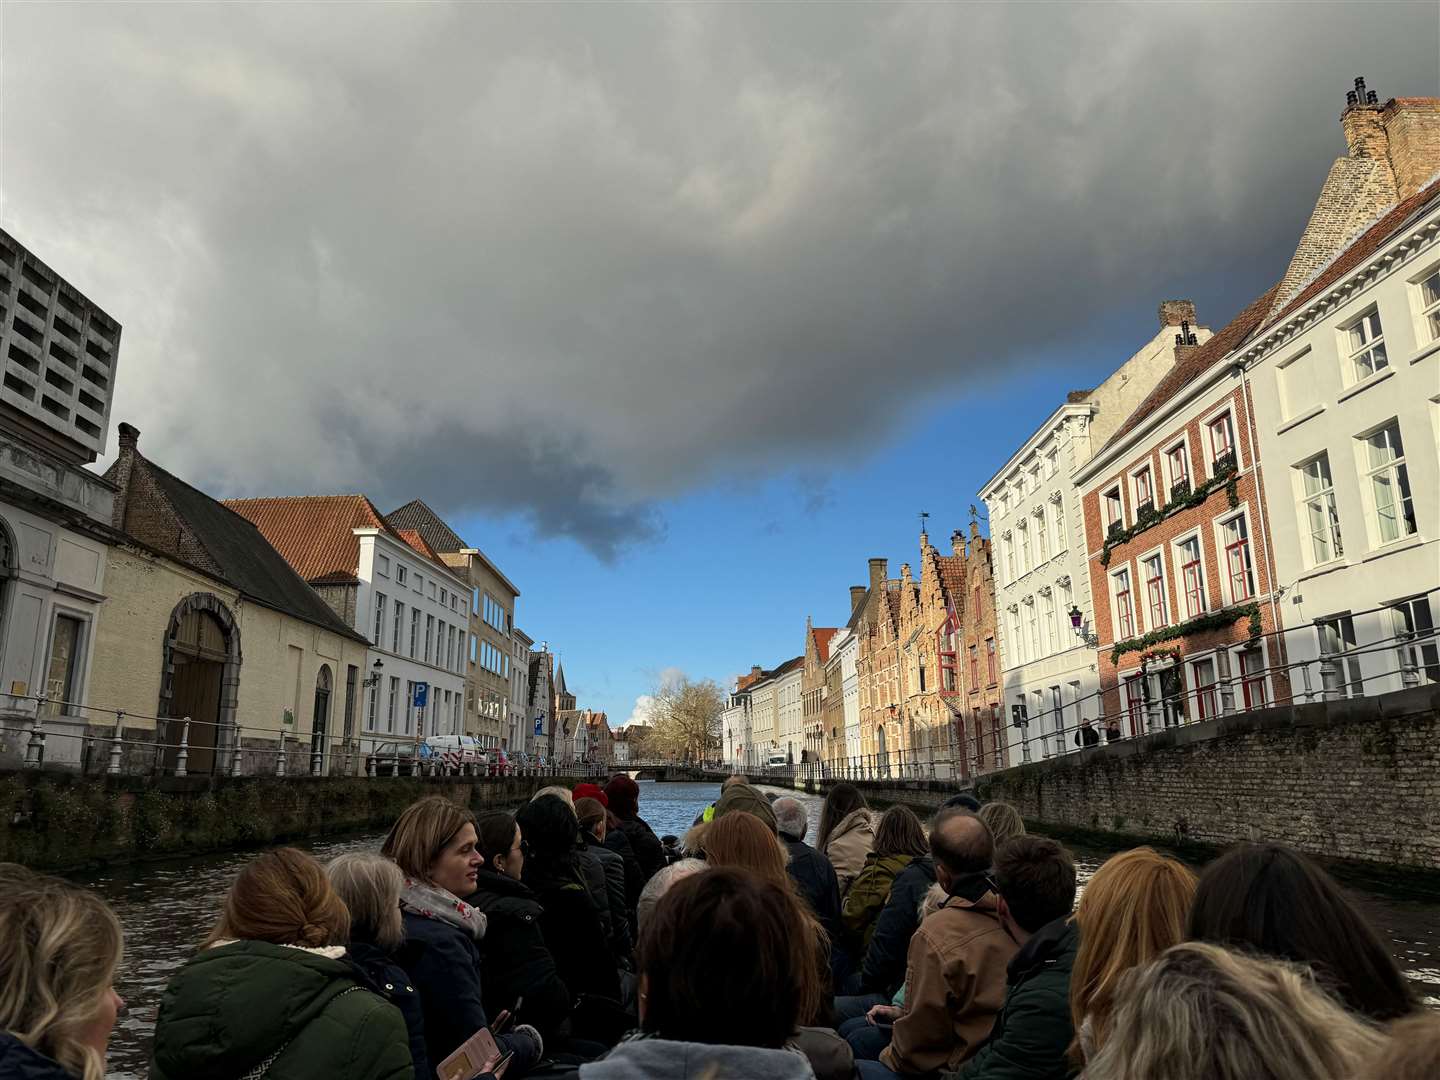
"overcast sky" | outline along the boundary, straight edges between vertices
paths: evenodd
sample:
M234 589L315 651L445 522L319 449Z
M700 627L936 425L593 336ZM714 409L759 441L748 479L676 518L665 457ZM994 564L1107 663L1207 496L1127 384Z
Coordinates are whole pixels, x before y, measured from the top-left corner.
M0 193L3 224L124 324L114 419L138 425L147 454L218 496L365 490L386 509L417 495L461 521L501 520L524 543L574 542L578 567L604 573L662 548L683 500L710 491L719 507L783 474L801 514L832 508L847 479L836 460L862 463L902 440L920 418L1046 368L1101 334L1117 311L1153 310L1161 282L1206 300L1216 326L1282 269L1330 161L1344 150L1336 120L1355 74L1386 96L1437 94L1440 8L1377 4L883 5L4 4ZM1121 338L1137 345L1154 331L1149 317Z

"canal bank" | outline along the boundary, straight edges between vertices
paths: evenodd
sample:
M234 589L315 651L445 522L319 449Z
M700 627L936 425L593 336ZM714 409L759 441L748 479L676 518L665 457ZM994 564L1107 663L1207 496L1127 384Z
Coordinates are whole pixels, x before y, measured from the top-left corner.
M518 805L549 783L573 788L581 776L471 777L88 777L56 769L0 772L0 859L46 870L68 870L263 847L294 840L304 841L388 826L408 804L428 794L439 794L476 810Z
M125 929L126 945L118 988L128 1005L119 1020L112 1046L109 1075L112 1080L140 1080L148 1071L149 1043L161 994L168 979L185 962L213 924L230 881L252 854L230 852L132 865L113 865L71 877L98 892L114 907ZM1352 886L1352 892L1422 996L1433 1006L1440 1005L1440 904L1432 896L1428 903ZM680 835L718 794L717 783L655 783L641 782L640 812L658 833ZM388 820L373 831L295 842L324 860L346 851L378 851ZM1110 853L1107 849L1067 841L1075 856L1082 886ZM821 798L804 792L792 792L808 809L811 840L818 826Z

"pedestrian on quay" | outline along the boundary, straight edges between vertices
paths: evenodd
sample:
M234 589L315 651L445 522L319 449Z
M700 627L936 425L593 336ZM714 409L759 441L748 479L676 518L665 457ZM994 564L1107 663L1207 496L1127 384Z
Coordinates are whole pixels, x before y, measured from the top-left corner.
M1100 732L1095 728L1091 719L1087 718L1082 718L1073 738L1074 743L1085 748L1098 745L1101 739Z
M124 1002L113 989L123 946L122 928L115 914L97 895L57 878L32 872L19 864L0 863L0 1077L4 1080L103 1080L108 1042Z
M289 847L261 854L241 870L224 899L221 917L198 951L169 981L164 991L155 1028L152 1080L204 1077L225 1080L262 1075L268 1080L305 1080L320 1076L342 1076L359 1080L409 1080L415 1075L406 1022L400 1013L346 957L351 915L313 856Z
M405 876L400 902L407 939L399 955L422 1001L428 1062L435 1068L490 1021L485 1009L480 964L480 943L486 932L487 917L460 898L474 892L482 857L474 818L469 810L441 796L428 796L405 809L382 844L382 854L395 862ZM536 1028L521 1023L514 1031L496 1038L502 1049L514 1053L508 1072L518 1077L528 1071L543 1053L543 1042Z
M988 1038L957 1071L944 1073L943 1080L1063 1080L1073 1072L1066 1055L1074 1037L1069 998L1072 971L1081 933L1071 917L1077 890L1074 857L1055 840L1028 835L1011 839L995 856L992 874L1001 921L1019 948L1008 964L1006 998Z
M1324 994L1304 967L1231 951L1211 944L1188 942L1173 946L1147 965L1129 970L1119 981L1111 1034L1084 1071L1084 1080L1337 1080L1368 1075L1361 1071L1382 1047L1381 1033Z
M396 954L406 940L400 902L405 876L391 860L371 853L345 853L325 864L326 877L351 916L346 957L365 975L370 989L383 996L400 1011L406 1025L416 1080L432 1076L425 1040L423 1004L406 971L400 966Z
M643 926L639 950L641 980L640 1031L598 1061L580 1066L580 1080L700 1080L704 1078L745 1078L749 1080L813 1080L815 1074L803 1052L787 1046L803 1015L813 1010L823 993L807 942L810 918L791 890L737 868L715 868L685 877L669 889Z
M605 846L607 827L607 810L599 801L590 797L578 799L575 805L583 848L583 853L601 866L605 879L607 906L610 917L609 940L612 952L624 967L628 967L633 954L634 940L633 916L627 904L625 863L623 857Z
M1386 1022L1403 1016L1418 1007L1407 980L1371 924L1335 880L1310 858L1279 843L1237 845L1209 864L1202 873L1189 916L1188 938L1243 949L1309 965L1323 985L1350 1010L1377 1022Z
M1187 918L1196 887L1196 876L1186 865L1146 847L1140 847L1111 857L1093 874L1077 906L1074 920L1080 931L1080 943L1071 977L1070 1008L1076 1039L1070 1049L1070 1059L1078 1068L1095 1055L1110 1034L1118 985L1125 972L1148 963L1171 946L1185 940Z
M659 838L638 813L639 785L625 773L617 773L606 783L605 792L609 801L608 807L618 819L618 829L629 841L640 869L642 885L667 862Z
M842 782L835 785L827 792L822 808L815 847L829 859L836 872L843 899L852 882L864 867L866 857L874 847L874 831L871 813L862 794L854 785Z
M995 801L986 804L976 812L981 821L985 823L991 835L994 848L997 852L1003 844L1014 837L1025 835L1027 830L1020 812L1011 804L1001 801Z
M1105 720L1105 734L1107 743L1116 741L1122 738L1123 734L1120 719L1113 716Z
M844 899L842 913L847 947L856 955L863 957L869 949L879 916L887 904L896 878L915 860L929 855L929 844L923 826L910 807L898 804L887 809L881 817L875 833L873 850L867 854L864 866L853 882Z

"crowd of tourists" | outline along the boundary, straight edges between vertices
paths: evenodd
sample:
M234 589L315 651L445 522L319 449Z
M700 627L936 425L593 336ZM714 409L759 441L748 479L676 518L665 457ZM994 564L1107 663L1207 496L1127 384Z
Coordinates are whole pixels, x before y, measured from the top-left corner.
M829 788L812 845L805 806L732 777L680 842L662 843L640 814L638 784L622 773L606 784L544 789L517 811L478 814L436 795L401 813L378 852L344 854L324 864L294 847L265 852L241 869L224 899L219 918L165 988L155 1027L150 1075L157 1080L549 1078L668 1080L935 1080L1418 1080L1440 1076L1440 1018L1417 1000L1385 945L1339 885L1310 858L1277 844L1245 844L1221 854L1200 873L1146 846L1114 855L1094 873L1078 902L1075 859L1058 841L1029 834L1014 807L956 796L925 823L903 805L875 813L852 784ZM100 1080L121 1000L113 989L124 938L117 916L95 895L59 879L0 863L0 1080Z

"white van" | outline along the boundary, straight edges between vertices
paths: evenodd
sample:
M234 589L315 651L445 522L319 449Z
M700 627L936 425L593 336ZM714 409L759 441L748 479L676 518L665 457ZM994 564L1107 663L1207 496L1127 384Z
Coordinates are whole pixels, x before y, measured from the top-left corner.
M773 752L768 756L767 763L767 767L785 767L788 763L786 754L782 752Z

